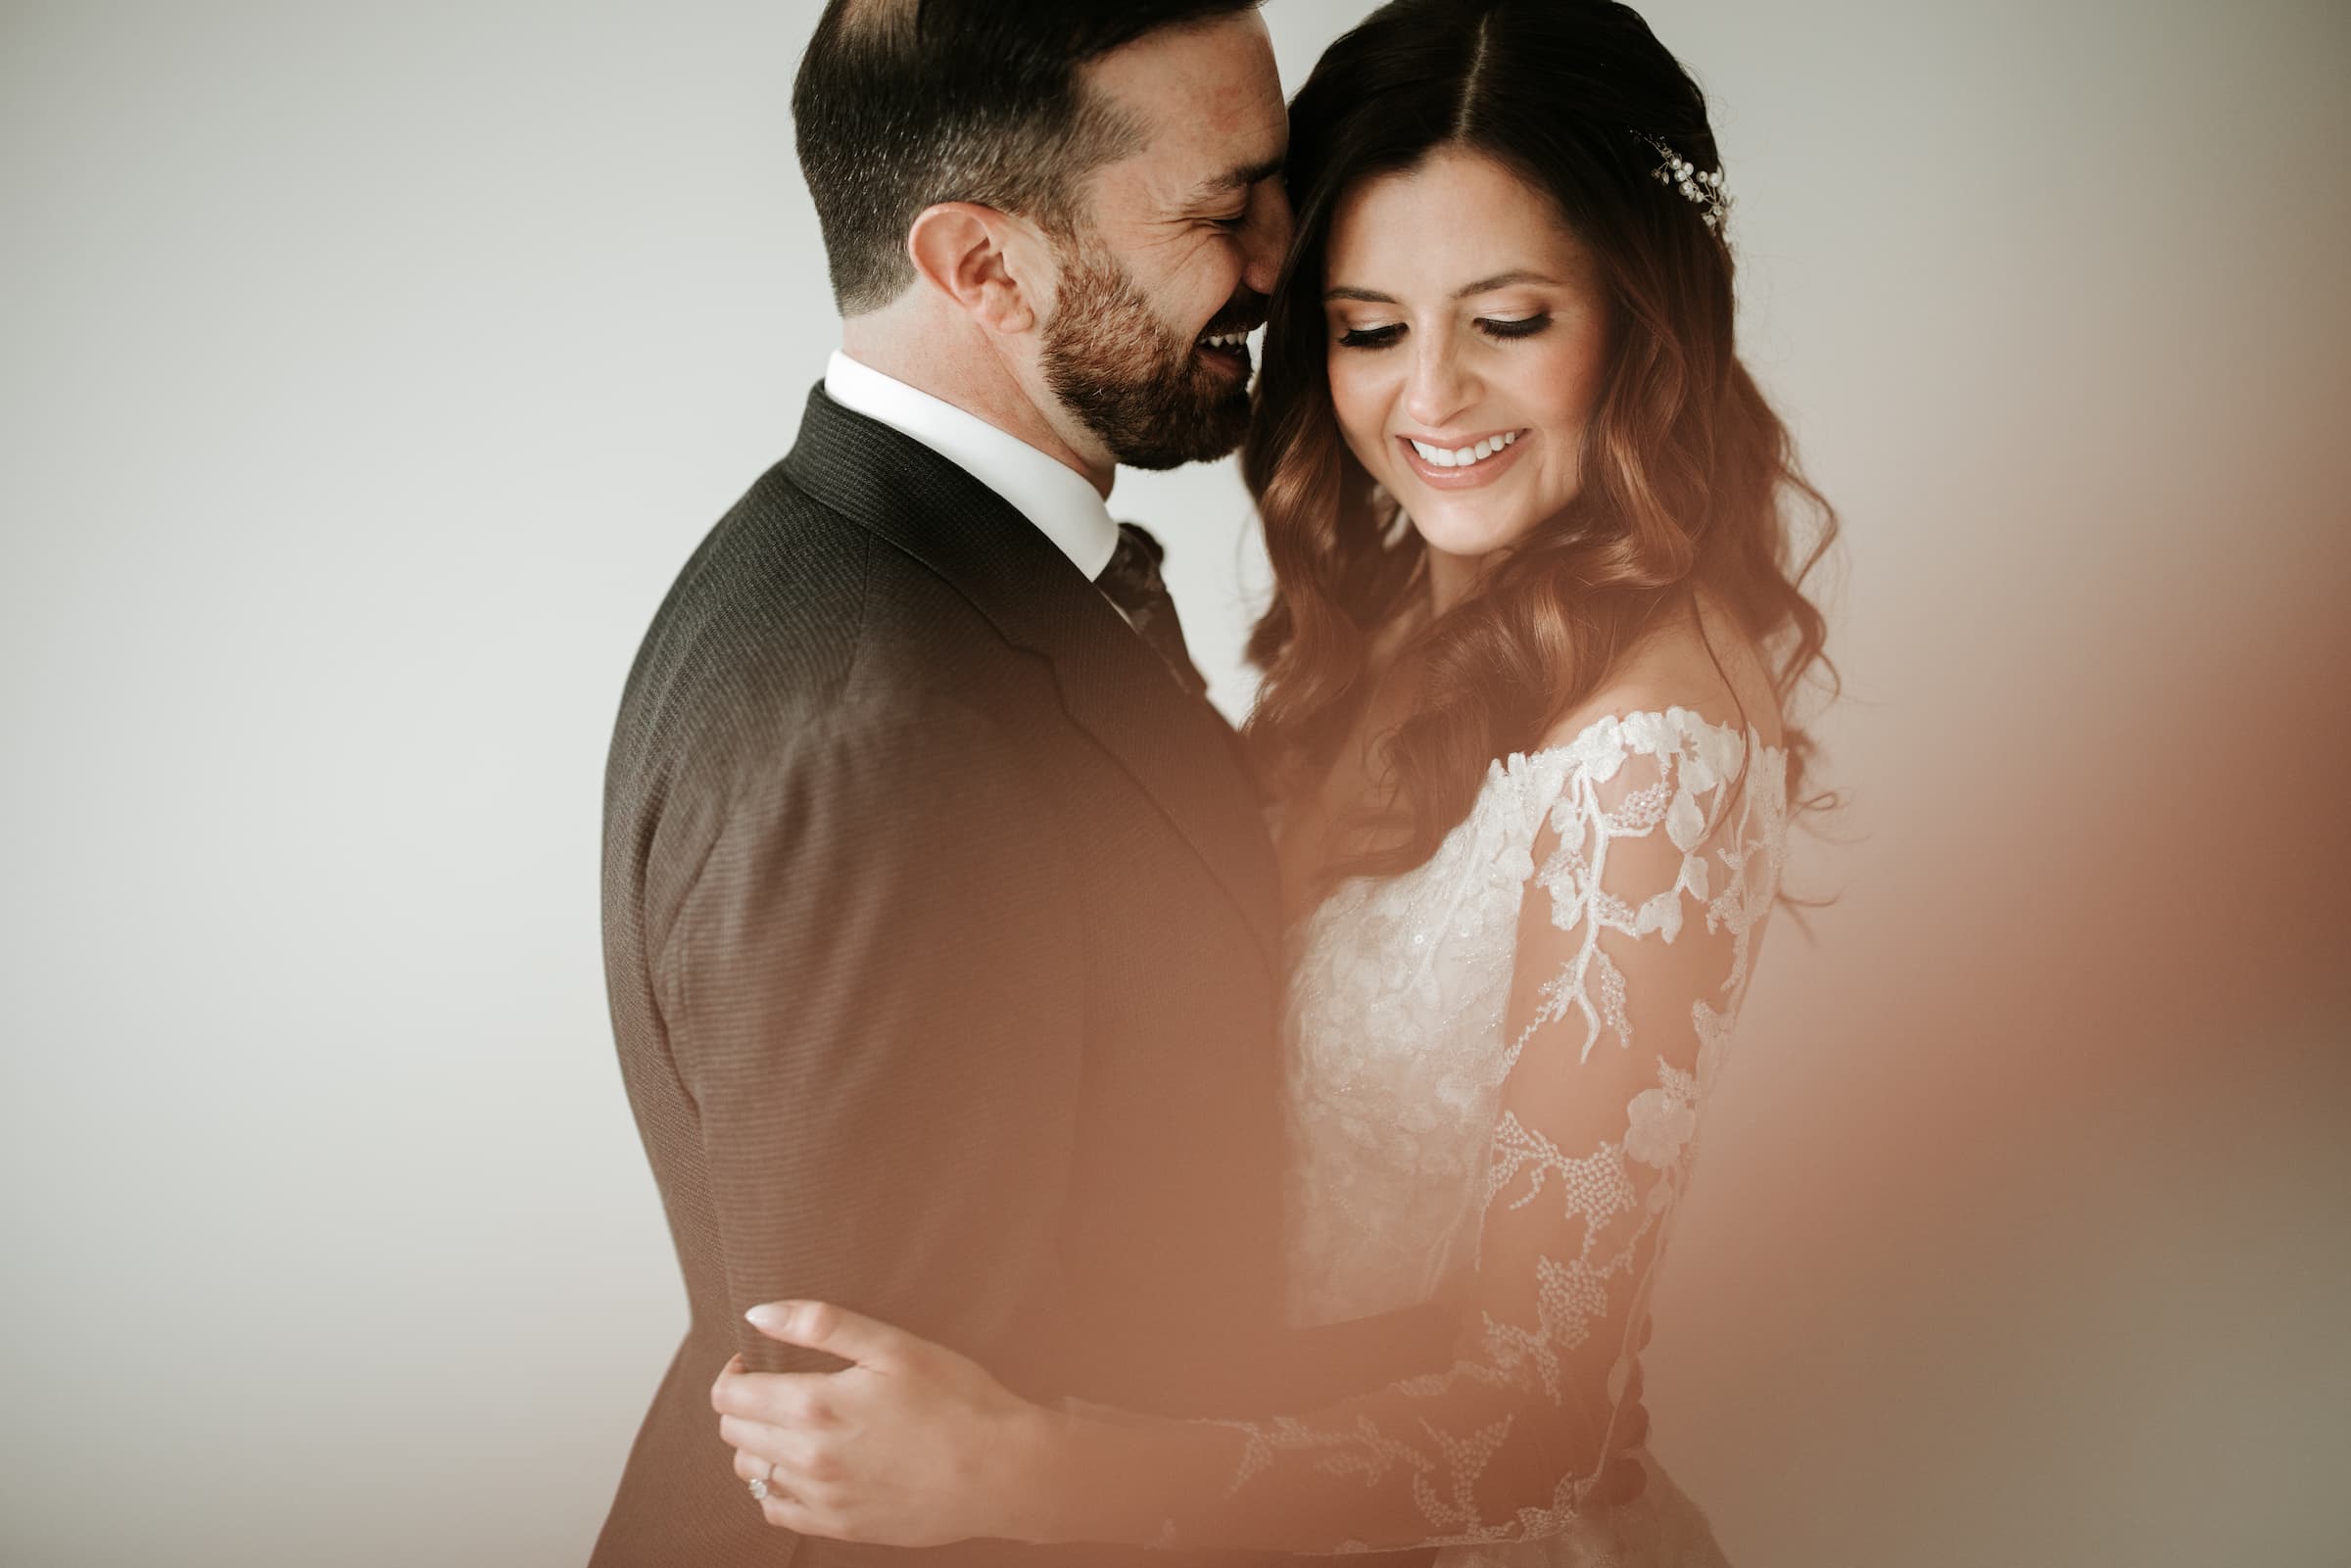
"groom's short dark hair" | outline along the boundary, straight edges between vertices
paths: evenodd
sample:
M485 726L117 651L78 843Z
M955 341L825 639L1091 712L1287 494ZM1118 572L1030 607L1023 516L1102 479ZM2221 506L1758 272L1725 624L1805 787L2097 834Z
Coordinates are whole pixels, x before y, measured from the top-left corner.
M1260 0L830 0L797 71L792 100L797 155L820 218L835 296L844 316L887 306L914 280L904 242L913 220L927 206L949 201L973 202L1031 216L1060 234L1074 231L1076 183L1086 171L1130 150L1137 129L1085 93L1080 68L1156 30L1207 22L1256 9Z

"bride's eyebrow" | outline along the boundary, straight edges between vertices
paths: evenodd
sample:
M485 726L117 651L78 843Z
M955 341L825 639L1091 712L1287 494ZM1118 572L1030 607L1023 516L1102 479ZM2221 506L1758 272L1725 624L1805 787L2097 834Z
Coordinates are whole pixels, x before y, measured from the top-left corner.
M1525 284L1559 287L1558 279L1527 269L1514 269L1472 282L1456 291L1452 297L1456 301L1505 287ZM1393 296L1356 287L1343 285L1329 289L1324 296L1325 303L1340 300L1392 305L1399 303Z

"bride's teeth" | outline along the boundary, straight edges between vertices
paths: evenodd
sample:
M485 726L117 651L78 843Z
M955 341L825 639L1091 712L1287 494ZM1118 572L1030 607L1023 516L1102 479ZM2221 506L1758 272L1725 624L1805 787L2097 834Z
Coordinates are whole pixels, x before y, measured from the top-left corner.
M1441 467L1463 467L1482 461L1514 443L1520 433L1513 431L1502 435L1484 438L1471 445L1458 449L1437 448L1414 438L1406 438L1414 450L1425 462Z

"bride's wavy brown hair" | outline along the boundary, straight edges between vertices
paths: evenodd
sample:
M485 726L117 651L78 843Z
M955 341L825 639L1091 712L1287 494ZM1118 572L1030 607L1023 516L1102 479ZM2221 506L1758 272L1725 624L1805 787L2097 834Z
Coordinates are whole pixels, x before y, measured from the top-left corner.
M1367 180L1415 167L1439 148L1489 155L1543 194L1593 257L1611 298L1609 349L1597 408L1583 439L1580 495L1485 572L1478 590L1419 632L1397 657L1419 681L1409 713L1383 742L1389 793L1376 844L1331 874L1392 874L1421 864L1467 812L1492 759L1532 746L1581 702L1661 615L1706 589L1764 651L1783 711L1816 664L1826 672L1823 615L1798 587L1836 537L1836 513L1799 471L1789 434L1735 353L1733 259L1698 206L1655 178L1655 137L1704 170L1721 166L1702 91L1632 9L1591 0L1397 0L1330 46L1292 104L1287 178L1297 238L1273 296L1243 471L1264 523L1276 595L1251 636L1248 655L1266 674L1246 734L1272 790L1284 793L1320 775L1367 690L1367 641L1415 585L1424 547L1347 448L1332 412L1322 294L1327 241L1342 197ZM1787 725L1790 799L1800 803L1812 737ZM1800 560L1790 512L1810 514Z

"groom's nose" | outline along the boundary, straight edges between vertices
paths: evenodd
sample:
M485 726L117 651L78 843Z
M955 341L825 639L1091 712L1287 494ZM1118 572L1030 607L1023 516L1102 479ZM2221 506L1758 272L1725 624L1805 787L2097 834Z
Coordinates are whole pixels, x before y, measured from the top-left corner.
M1278 180L1267 180L1254 195L1252 220L1246 231L1247 247L1242 278L1243 285L1261 295L1271 295L1290 245L1293 230L1292 214L1283 188Z

